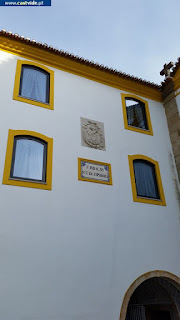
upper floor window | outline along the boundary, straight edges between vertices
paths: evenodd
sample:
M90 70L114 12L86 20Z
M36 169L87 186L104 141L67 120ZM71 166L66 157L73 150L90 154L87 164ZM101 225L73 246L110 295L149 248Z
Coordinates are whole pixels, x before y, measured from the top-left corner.
M37 68L33 66L27 65L22 65L21 73L20 86L19 94L22 98L23 97L41 102L45 103L49 103L49 91L50 77L49 73L43 70L44 69Z
M126 99L125 97L126 106L127 118L128 122L128 126L132 126L134 127L148 130L146 117L145 110L145 104L142 102L138 100L127 97Z
M14 92L13 98L16 100L43 107L50 109L53 109L54 101L54 72L48 68L38 64L27 61L22 61L18 60L17 65L15 81Z
M122 98L123 111L125 128L131 130L151 135L153 135L152 127L151 123L149 110L147 101L144 100L135 96L134 96L127 94L121 94Z
M9 134L4 172L3 183L6 184L37 188L46 189L51 189L52 169L52 139L38 133L33 132L29 131L19 130L9 130Z
M129 160L131 180L132 185L133 197L134 201L142 202L154 204L165 205L165 199L161 179L159 167L158 162L152 159L142 155L137 155L133 156L129 156Z

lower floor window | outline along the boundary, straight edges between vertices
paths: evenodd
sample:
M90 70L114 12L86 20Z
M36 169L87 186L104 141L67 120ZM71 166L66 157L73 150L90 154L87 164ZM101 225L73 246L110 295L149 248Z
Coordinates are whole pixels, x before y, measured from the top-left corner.
M160 199L157 182L154 164L151 163L147 161L139 160L134 160L133 162L134 168L136 187L137 191L137 195L143 197L158 199Z
M9 132L7 148L5 164L3 179L3 184L13 185L27 187L37 188L51 190L52 186L52 150L53 140L39 133L25 130L9 130Z
M145 203L161 205L166 205L163 188L161 178L158 162L150 158L143 155L133 155L129 157L130 174L131 180L132 190L133 196L133 200L137 202L141 202Z
M47 148L47 144L45 141L37 139L33 137L29 136L15 136L14 141L13 154L11 167L10 178L18 178L28 180L32 180L46 182L46 166Z

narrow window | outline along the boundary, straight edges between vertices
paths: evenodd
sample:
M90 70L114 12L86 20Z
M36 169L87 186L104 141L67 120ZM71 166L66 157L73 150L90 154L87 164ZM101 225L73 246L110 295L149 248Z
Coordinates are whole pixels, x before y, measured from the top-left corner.
M12 160L11 167L10 178L27 180L38 181L46 182L46 168L47 148L47 144L45 141L29 136L14 136L14 143Z
M127 118L128 122L128 126L132 126L134 127L148 130L147 122L146 117L145 108L145 104L141 101L127 97L126 99L125 97L126 106Z
M141 160L133 160L135 179L137 192L137 196L150 198L159 199L160 199L157 183L155 168L154 164L151 163L147 161Z
M150 116L148 105L147 101L146 101L141 98L128 94L121 94L123 111L125 129L126 129L149 135L153 135L153 133Z
M23 130L9 130L4 172L3 179L3 184L25 187L36 188L50 190L52 189L52 159L53 139L39 133L31 131Z
M162 183L161 178L159 166L158 162L150 158L143 155L128 155L129 162L131 182L133 198L134 201L139 202L145 203L165 206L166 204Z
M13 99L19 101L33 105L53 110L54 108L54 71L50 69L43 65L34 62L23 60L17 60L17 64L14 87Z
M20 86L19 94L22 98L23 97L41 102L45 103L49 103L49 85L50 81L49 73L45 71L44 70L33 66L27 65L22 65L21 73Z

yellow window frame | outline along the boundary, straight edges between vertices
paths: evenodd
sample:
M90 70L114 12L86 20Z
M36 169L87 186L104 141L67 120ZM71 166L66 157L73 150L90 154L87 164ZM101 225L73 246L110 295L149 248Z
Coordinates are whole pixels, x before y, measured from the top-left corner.
M52 161L53 143L53 139L39 133L33 131L21 130L13 130L9 129L8 139L7 146L5 161L3 179L3 184L17 186L34 188L50 190L52 189ZM21 136L19 135L25 136L29 136L41 139L47 143L47 152L46 173L46 182L26 181L22 179L16 179L10 178L11 165L12 161L13 150L14 142L14 137L17 136Z
M149 135L153 135L153 131L152 126L149 109L147 101L137 96L129 94L123 94L122 92L121 96L122 102L123 113L124 121L124 125L125 129L126 129ZM128 121L126 107L126 103L125 98L130 98L138 100L144 103L145 107L145 112L148 129L143 129L135 127L128 125Z
M25 60L17 60L17 65L16 70L14 87L13 98L15 100L30 104L45 108L52 110L54 109L54 71L43 65L39 64L38 63ZM45 103L41 102L31 99L25 98L27 97L22 97L19 95L20 87L20 82L22 67L24 65L29 65L40 68L41 69L49 73L50 77L49 99L49 103Z
M152 204L166 206L166 203L163 188L160 172L159 166L158 162L144 155L138 155L140 154L136 155L130 155L128 156L129 160L130 175L131 181L132 191L133 199L136 203L137 202ZM141 197L137 195L136 183L135 180L134 168L133 161L135 160L144 160L149 162L153 164L155 168L155 172L158 190L159 192L160 199L153 199Z

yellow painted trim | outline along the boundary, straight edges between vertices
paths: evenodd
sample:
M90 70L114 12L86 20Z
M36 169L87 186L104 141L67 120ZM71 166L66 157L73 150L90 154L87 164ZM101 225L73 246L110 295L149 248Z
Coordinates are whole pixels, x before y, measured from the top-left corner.
M180 278L177 276L167 271L157 270L153 270L155 271L150 271L140 276L130 285L125 294L124 297L121 307L120 313L119 320L125 320L126 318L126 316L128 305L132 295L137 288L145 281L149 279L157 277L158 278L162 277L166 279L170 282L179 290L180 288Z
M123 94L122 92L121 96L122 102L123 113L124 121L124 125L125 129L126 129L149 135L153 135L153 131L151 121L149 109L148 104L148 102L137 96L128 94ZM146 118L147 122L148 130L146 130L138 128L131 126L128 125L127 113L126 108L126 103L125 98L127 97L138 100L144 103L145 105L145 110Z
M162 183L159 166L158 162L154 160L153 159L143 155L135 155L129 156L131 155L128 156L129 160L130 176L131 180L132 192L133 197L133 201L138 202L144 203L151 204L166 206L166 203L163 188ZM134 170L133 161L135 160L144 160L152 163L155 167L155 171L157 183L160 199L149 199L141 197L137 195L137 191L136 187Z
M81 158L78 158L78 180L97 183L103 184L112 185L112 177L111 164L106 163L93 160ZM101 181L93 179L82 178L81 175L81 161L83 161L95 164L104 165L109 167L109 182L105 181Z
M102 70L90 65L83 62L77 61L73 58L62 56L58 53L53 52L38 48L30 44L21 41L17 39L9 39L6 37L0 36L0 49L5 51L22 57L28 59L50 66L54 68L74 74L115 88L129 92L157 101L162 101L162 95L158 88L155 88L149 85L115 74L112 73L103 69Z
M179 92L175 94L176 98L179 94L180 96L180 92Z
M42 65L35 62L28 61L24 60L18 60L17 63L15 78L14 89L13 95L13 99L16 100L26 103L53 110L54 108L54 71ZM26 98L19 95L20 86L20 82L22 66L23 64L27 65L31 65L39 68L48 72L50 76L50 81L49 100L49 104Z
M180 87L180 75L178 78L174 79L174 89L175 91L179 89Z
M174 90L177 91L180 87L180 66L176 72L175 76L173 77L174 85Z
M53 143L53 139L39 133L33 131L21 130L11 130L10 128L9 132L7 146L5 162L3 179L2 183L7 185L11 185L25 187L36 188L50 190L52 189L52 161ZM14 141L14 137L18 135L26 135L35 137L43 140L47 142L47 154L46 175L46 183L32 182L19 180L10 178L10 174L12 158Z

